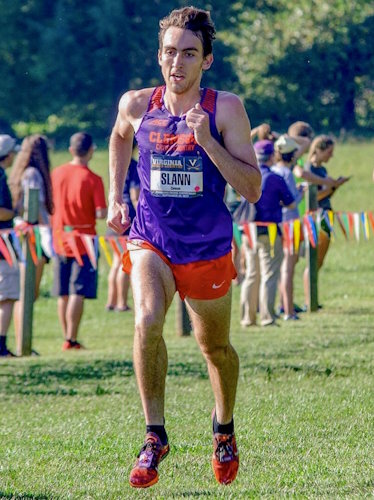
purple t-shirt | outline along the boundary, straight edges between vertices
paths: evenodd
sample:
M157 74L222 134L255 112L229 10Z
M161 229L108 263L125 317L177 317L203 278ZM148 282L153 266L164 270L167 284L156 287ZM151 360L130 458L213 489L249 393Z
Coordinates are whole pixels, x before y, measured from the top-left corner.
M193 132L186 124L185 116L173 116L164 106L163 98L165 90L164 86L155 89L151 97L147 111L136 134L139 151L138 170L141 186L136 216L130 231L130 239L138 239L147 241L157 248L174 264L180 264L218 258L230 252L232 236L232 223L230 214L223 200L226 182L216 167L202 148L196 143ZM211 135L222 145L223 141L216 127L215 120L217 92L210 89L203 89L201 103L202 108L209 114Z
M261 164L260 168L262 176L262 193L260 198L256 204L256 221L263 222L273 222L278 223L282 222L282 208L281 201L284 206L290 205L295 200L286 183L282 177L272 172L270 168L265 165ZM267 228L260 226L257 228L258 234L267 234Z

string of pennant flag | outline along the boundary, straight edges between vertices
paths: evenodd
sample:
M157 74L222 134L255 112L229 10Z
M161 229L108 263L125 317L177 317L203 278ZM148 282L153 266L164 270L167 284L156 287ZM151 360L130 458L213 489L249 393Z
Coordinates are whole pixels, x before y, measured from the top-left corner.
M349 212L318 211L305 214L301 219L296 219L279 224L268 222L252 222L234 223L234 238L240 247L243 233L252 249L256 246L257 236L257 226L263 226L267 227L271 251L273 252L278 229L282 231L283 245L289 249L290 253L298 253L302 239L307 244L315 248L318 243L318 235L323 221L330 231L332 240L336 237L338 228L346 240L369 240L374 234L374 212ZM0 251L4 258L10 266L26 261L24 240L28 246L33 261L35 266L44 253L48 257L52 257L56 254L52 240L50 227L45 225L32 225L23 223L13 229L6 229L0 230ZM79 265L84 265L78 247L78 241L82 242L93 268L97 269L99 254L99 249L101 249L109 266L111 266L114 254L120 257L127 248L127 236L106 236L86 234L77 230L71 231L61 231L59 247L63 248L62 241L62 232L64 241L68 243Z
M0 251L4 258L10 266L17 265L17 262L26 262L25 246L24 244L25 240L29 249L31 257L36 266L43 253L50 258L56 255L52 240L52 236L50 227L46 225L31 225L26 223L22 223L21 227L0 230ZM73 231L62 231L57 235L59 247L63 248L62 241L64 240L69 246L75 258L79 265L83 266L83 261L78 248L78 241L82 242L92 265L94 269L97 269L99 254L99 248L101 249L109 266L111 266L114 253L120 257L126 247L127 236L103 236L86 234L76 230Z
M337 226L346 240L356 240L358 243L362 238L366 241L370 239L370 232L374 233L374 214L371 212L344 212L322 211L318 211L307 213L300 219L296 219L279 224L262 222L245 222L237 224L234 223L234 237L239 247L241 240L241 232L245 235L251 248L256 247L257 235L257 226L266 226L268 231L269 240L272 254L273 255L278 226L281 230L283 241L283 246L288 248L291 253L298 253L301 240L315 248L318 243L318 234L323 222L330 232L332 241L337 235Z

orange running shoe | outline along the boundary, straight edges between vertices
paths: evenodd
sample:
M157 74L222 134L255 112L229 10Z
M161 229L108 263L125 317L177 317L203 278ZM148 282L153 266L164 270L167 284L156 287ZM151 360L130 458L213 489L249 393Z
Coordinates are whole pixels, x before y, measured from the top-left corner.
M157 483L159 478L158 471L158 464L166 457L170 450L169 444L163 446L157 434L151 432L146 434L144 444L141 449L135 464L130 474L129 481L131 486L137 488L147 488Z
M235 480L239 466L239 454L237 448L235 436L234 434L225 434L215 433L213 436L213 448L214 446L212 461L212 466L216 480L223 485L227 485Z
M63 343L62 348L63 351L73 349L84 349L83 345L76 341L67 340Z

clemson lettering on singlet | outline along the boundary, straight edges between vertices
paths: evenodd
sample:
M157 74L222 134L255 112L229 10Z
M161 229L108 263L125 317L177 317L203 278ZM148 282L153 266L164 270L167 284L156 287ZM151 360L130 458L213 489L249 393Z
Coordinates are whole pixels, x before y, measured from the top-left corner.
M152 130L149 134L149 139L150 143L155 144L156 151L163 152L167 151L171 147L169 146L175 145L175 151L180 152L193 151L197 143L196 144L195 138L193 133L182 133L176 134L159 132Z

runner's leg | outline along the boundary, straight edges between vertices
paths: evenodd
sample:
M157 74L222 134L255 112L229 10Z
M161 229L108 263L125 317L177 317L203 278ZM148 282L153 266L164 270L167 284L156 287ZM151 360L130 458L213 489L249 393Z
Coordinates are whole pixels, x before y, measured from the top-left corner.
M167 369L167 355L166 346L162 335L165 316L175 293L175 282L170 268L155 252L145 249L131 251L132 270L131 275L135 315L134 362L135 371L145 417L146 425L164 425L164 411L165 381Z
M221 424L225 424L231 422L234 408L239 367L239 360L236 352L230 342L229 337L231 309L231 289L225 296L218 299L210 300L198 300L186 298L187 307L193 326L194 333L200 348L207 362L209 375L215 399L215 405L217 421Z

